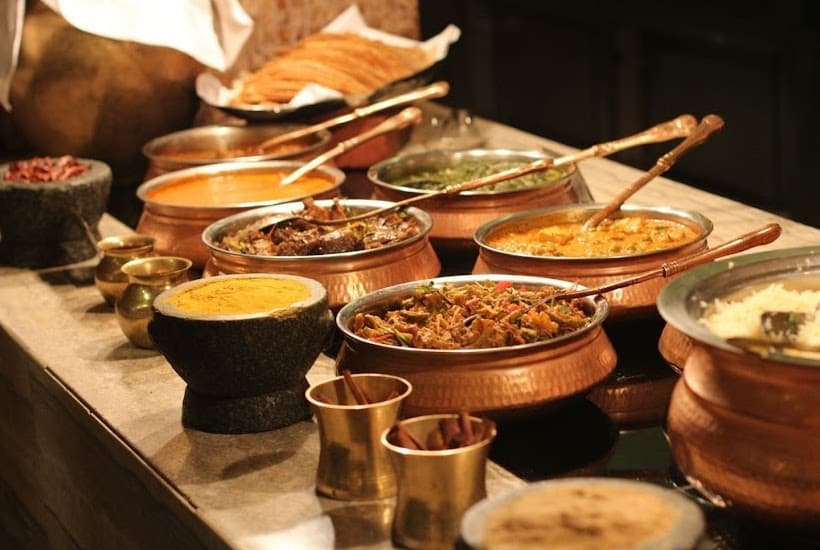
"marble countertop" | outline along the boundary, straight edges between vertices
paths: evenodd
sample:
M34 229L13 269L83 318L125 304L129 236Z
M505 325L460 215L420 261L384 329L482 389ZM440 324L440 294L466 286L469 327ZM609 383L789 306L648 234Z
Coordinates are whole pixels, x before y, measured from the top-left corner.
M111 437L130 449L148 474L164 480L168 493L231 548L256 548L389 547L389 502L345 503L315 496L313 481L318 460L318 433L314 422L302 422L281 430L246 435L217 435L186 429L181 424L180 414L184 384L158 352L133 348L122 334L111 308L106 306L89 277L94 260L79 265L38 271L0 267L0 321L9 338L26 351L47 374L58 381ZM717 244L769 222L779 222L784 234L766 249L820 244L820 230L661 177L638 193L630 203L663 204L700 211L715 223L710 243ZM580 169L596 201L605 201L639 176L642 172L602 158L584 162ZM563 145L485 121L479 123L491 146L545 148L560 153L572 150ZM487 474L490 495L524 482L492 463ZM333 360L322 355L308 375L313 383L333 375ZM100 226L105 235L129 232L119 221L106 216ZM1 369L12 368L5 360Z

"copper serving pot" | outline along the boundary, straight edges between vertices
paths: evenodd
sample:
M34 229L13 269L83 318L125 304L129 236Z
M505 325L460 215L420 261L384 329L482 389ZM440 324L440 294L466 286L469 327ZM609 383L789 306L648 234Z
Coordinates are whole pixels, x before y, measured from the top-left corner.
M564 177L544 184L506 191L488 191L480 189L464 192L454 196L430 199L423 206L433 217L434 225L430 238L437 251L442 254L472 252L476 250L473 234L476 228L502 215L531 209L533 205L560 205L592 201L592 196L575 164L559 168L565 172ZM456 166L462 161L511 161L523 164L552 156L540 151L497 149L474 149L459 151L434 151L396 156L374 165L368 171L368 177L374 184L372 198L397 201L430 192L416 188L397 186L389 183L409 174L430 170Z
M217 244L226 235L252 224L264 224L268 218L290 214L303 208L302 202L292 202L247 211L220 220L207 227L202 234L202 240L209 253L203 274L207 276L238 273L284 273L307 276L319 281L327 288L330 307L335 311L351 301L376 290L393 285L437 276L442 268L429 239L432 222L430 215L418 208L410 207L405 210L417 219L421 227L420 232L411 238L377 249L311 256L263 256L230 251L222 248ZM342 199L340 203L352 213L358 213L389 205L389 202L364 199ZM331 206L332 200L317 200L317 206Z
M421 282L411 282L383 289L354 300L339 311L336 322L345 339L336 361L337 371L348 369L354 372L378 372L401 376L409 381L415 389L404 404L403 415L410 416L467 410L475 414L490 415L500 420L542 413L572 397L585 394L614 370L617 361L616 354L602 326L609 309L606 300L600 296L582 298L592 315L592 322L581 330L549 340L525 345L481 349L440 350L391 346L370 341L352 333L348 326L356 313L373 309L408 296ZM574 284L563 280L512 275L464 275L433 279L429 282L435 285L468 283L476 281L508 281L518 284L567 288Z
M475 233L475 240L480 248L473 270L473 274L502 273L558 277L573 281L588 287L603 285L656 268L660 264L678 259L707 248L707 238L713 228L711 221L697 212L664 207L625 205L611 217L642 217L673 220L691 227L698 234L694 240L676 247L640 254L603 257L573 257L539 256L502 251L486 244L489 237L509 224L530 223L548 225L583 221L604 206L601 204L562 206L533 210L501 217L481 226ZM669 280L661 278L656 278L607 293L611 318L646 317L655 313L657 295Z
M152 139L142 147L142 152L149 160L149 166L145 178L147 180L171 171L223 162L251 162L290 159L306 160L328 145L332 136L328 130L319 131L264 153L251 153L251 148L274 136L295 130L304 126L297 124L264 124L244 126L212 125L192 128L168 134ZM249 149L241 155L231 155L230 150Z
M187 257L192 261L194 267L199 268L204 266L209 257L208 250L202 241L202 231L217 220L249 209L307 198L303 196L291 196L284 199L275 199L257 202L246 202L213 206L204 206L164 203L151 198L152 193L185 178L200 176L217 178L234 173L253 173L290 172L303 165L301 161L266 161L262 162L237 162L214 164L172 172L159 176L141 184L137 190L137 195L144 203L143 211L137 226L137 232L155 237L154 249L157 254ZM332 182L329 188L313 196L319 197L331 197L337 195L345 177L343 172L330 166L321 166L313 171Z
M739 349L712 333L700 320L717 297L724 299L778 282L791 290L820 289L820 246L779 250L739 256L705 265L681 275L661 292L658 302L659 312L667 322L691 340L692 349L671 399L667 430L673 457L686 477L716 504L765 522L817 532L820 512L820 412L817 396L820 391L820 361L810 356L795 357L777 353L764 357Z

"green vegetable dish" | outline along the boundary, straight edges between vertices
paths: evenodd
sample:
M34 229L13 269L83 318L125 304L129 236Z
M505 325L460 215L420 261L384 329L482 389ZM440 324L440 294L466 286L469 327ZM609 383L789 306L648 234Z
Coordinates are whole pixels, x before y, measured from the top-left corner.
M524 161L475 159L461 161L454 165L438 167L407 174L388 182L391 185L426 190L440 190L450 186L487 176L523 165ZM551 168L546 171L530 174L482 188L477 192L488 192L511 191L551 183L566 176L566 170L559 168Z

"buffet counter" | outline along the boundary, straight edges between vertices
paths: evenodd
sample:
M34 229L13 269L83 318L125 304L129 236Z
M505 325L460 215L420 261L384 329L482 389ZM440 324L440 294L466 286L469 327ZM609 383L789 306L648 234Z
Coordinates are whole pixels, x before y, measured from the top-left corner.
M314 480L320 446L315 422L302 422L284 429L256 434L218 435L183 428L180 415L184 384L158 352L134 348L123 336L113 314L93 284L94 261L37 271L0 267L0 499L0 546L108 548L261 548L390 547L391 501L337 502L314 494ZM715 223L709 242L713 246L771 221L782 224L783 235L766 249L820 244L820 230L661 177L636 194L630 203L665 204L701 212ZM580 169L595 200L606 201L643 172L602 158L584 162ZM487 146L571 152L567 146L481 120L477 126L489 140ZM489 495L523 484L524 480L491 462L487 478ZM333 359L321 355L307 377L313 383L333 376ZM105 217L100 228L106 236L130 231L116 219Z

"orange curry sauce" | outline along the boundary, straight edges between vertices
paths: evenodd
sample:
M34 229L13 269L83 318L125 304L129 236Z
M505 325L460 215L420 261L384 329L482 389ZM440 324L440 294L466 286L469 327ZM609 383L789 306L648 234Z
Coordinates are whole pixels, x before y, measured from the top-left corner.
M309 174L286 186L279 185L280 180L290 171L284 169L275 171L256 171L232 172L209 175L198 175L177 179L149 190L147 196L149 200L161 203L185 206L203 206L207 207L226 206L267 201L296 199L316 194L331 188L335 183L330 179Z
M486 239L487 244L496 249L508 252L538 256L577 257L600 257L638 254L675 247L694 240L700 234L690 227L672 220L641 217L625 217L603 220L597 227L585 232L581 231L581 223L542 224L532 220L524 222L506 224L492 232Z

